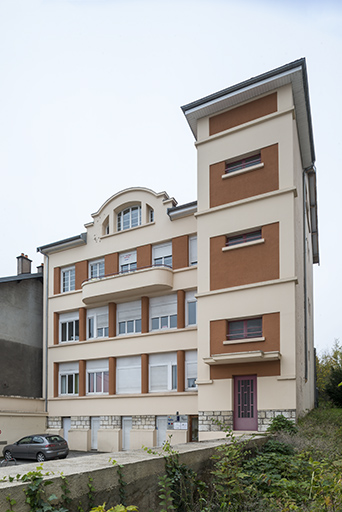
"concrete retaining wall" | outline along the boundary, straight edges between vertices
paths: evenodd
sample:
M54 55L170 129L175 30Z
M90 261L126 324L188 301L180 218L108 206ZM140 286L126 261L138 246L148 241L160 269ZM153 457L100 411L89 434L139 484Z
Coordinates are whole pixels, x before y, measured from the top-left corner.
M106 503L108 507L120 503L118 475L117 468L109 460L112 456L118 463L123 465L122 471L124 480L127 484L125 488L128 504L139 506L139 512L146 512L159 510L158 488L158 477L163 476L165 467L163 457L159 455L148 455L143 449L130 452L119 452L111 454L101 454L67 459L63 461L52 461L43 463L43 473L50 472L48 477L53 483L47 487L48 496L54 493L59 497L61 496L61 480L59 475L63 472L69 483L71 503L69 507L71 512L76 512L80 501L85 512L89 511L87 494L88 490L89 476L93 479L91 483L95 489L94 496L94 505ZM209 474L211 467L211 458L217 446L222 444L222 440L199 443L190 443L173 447L180 453L180 461L195 470L202 479ZM7 482L0 482L0 510L4 511L8 509L7 496L15 499L17 503L13 508L14 512L29 512L29 507L24 503L25 497L23 490L27 486L19 481ZM24 474L36 467L34 464L28 465L0 468L0 479L5 476L15 476L19 473ZM250 442L253 444L263 444L267 438L259 437Z

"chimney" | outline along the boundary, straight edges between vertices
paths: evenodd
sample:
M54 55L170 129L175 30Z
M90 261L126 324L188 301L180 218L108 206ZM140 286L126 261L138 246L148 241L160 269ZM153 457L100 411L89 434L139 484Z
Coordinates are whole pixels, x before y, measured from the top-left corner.
M42 264L38 266L37 269L37 273L42 274L43 274L44 264L45 263L40 263Z
M18 275L23 274L30 274L31 272L31 264L32 260L30 260L26 254L25 256L22 252L21 255L17 257L17 273Z

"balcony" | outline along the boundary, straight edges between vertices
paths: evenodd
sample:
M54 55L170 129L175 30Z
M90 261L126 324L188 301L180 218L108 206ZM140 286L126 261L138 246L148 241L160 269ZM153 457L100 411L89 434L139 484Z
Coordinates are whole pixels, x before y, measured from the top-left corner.
M166 266L154 266L152 267L142 268L132 271L124 273L118 273L95 279L91 279L83 282L82 287L82 299L85 305L90 305L102 302L106 302L126 300L133 300L145 295L170 291L173 287L173 272L171 268Z
M212 355L210 358L203 358L204 363L211 365L231 364L244 363L262 362L269 361L276 361L281 359L281 355L279 351L274 351L266 352L259 350L254 351L237 352L233 353Z

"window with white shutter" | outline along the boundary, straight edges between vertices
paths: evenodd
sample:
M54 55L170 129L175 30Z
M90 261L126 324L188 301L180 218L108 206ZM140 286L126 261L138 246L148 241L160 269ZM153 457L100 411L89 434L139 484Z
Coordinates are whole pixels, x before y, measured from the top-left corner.
M121 357L117 358L116 363L116 394L124 394L141 393L141 356L130 356L128 357Z

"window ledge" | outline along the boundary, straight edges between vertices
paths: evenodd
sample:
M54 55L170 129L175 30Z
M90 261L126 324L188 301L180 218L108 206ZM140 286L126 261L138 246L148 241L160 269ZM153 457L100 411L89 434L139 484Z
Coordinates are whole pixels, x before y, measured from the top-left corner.
M258 337L254 338L250 338L234 340L227 340L223 341L223 345L232 345L245 343L256 342L261 342L265 341L265 337Z
M262 161L262 163L251 166L240 170L227 173L221 176L223 178L221 179L226 179L246 173L252 171L260 169L264 167L264 163Z
M261 238L263 239L260 239L248 242L237 244L230 246L226 246L222 248L222 252L225 252L240 248L244 248L250 246L258 245L264 243L265 241L265 239Z
M111 233L101 235L99 238L102 239L110 238L110 237L121 234L126 232L130 232L134 230L143 228L149 226L155 225L155 221L151 222L149 222L141 224L137 226L129 228L124 230L111 232Z

